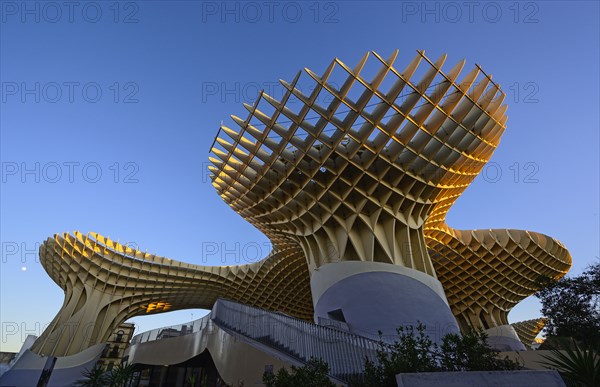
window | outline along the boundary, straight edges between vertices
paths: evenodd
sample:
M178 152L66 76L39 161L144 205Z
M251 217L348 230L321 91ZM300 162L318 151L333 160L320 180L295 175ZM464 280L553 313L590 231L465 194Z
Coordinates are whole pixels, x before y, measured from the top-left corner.
M346 322L345 317L343 313L342 309L337 309L329 312L328 313L328 317L333 320L342 322Z
M109 357L114 358L119 357L119 349L118 345L115 345L111 350L108 356Z

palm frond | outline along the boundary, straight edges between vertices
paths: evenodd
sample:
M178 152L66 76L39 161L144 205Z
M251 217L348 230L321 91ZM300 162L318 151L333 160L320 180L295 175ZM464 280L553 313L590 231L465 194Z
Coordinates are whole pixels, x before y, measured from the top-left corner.
M575 341L570 345L565 345L563 350L555 349L551 350L549 355L541 355L545 360L538 363L543 364L546 368L557 369L565 381L579 385L594 387L600 385L600 354L597 348L581 348Z

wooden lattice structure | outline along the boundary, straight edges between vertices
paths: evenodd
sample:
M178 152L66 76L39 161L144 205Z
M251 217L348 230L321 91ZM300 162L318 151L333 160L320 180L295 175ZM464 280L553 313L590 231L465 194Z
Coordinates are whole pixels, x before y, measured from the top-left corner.
M452 310L462 328L470 326L488 328L507 324L507 313L516 303L535 292L535 281L541 276L560 278L570 269L571 256L561 243L542 234L518 230L454 230L445 223L448 210L484 167L499 143L507 118L503 92L478 65L460 77L465 64L464 59L443 73L446 54L432 62L421 51L402 71L394 66L398 51L385 59L375 53L365 55L353 69L335 58L321 76L305 69L315 88L307 95L297 87L302 71L289 83L281 81L287 91L280 101L263 92L252 106L244 105L249 112L246 120L233 116L237 129L221 126L210 156L213 184L226 204L270 238L275 250L263 261L248 265L217 267L193 265L137 251L96 234L61 234L47 240L39 251L45 270L66 291L63 308L33 347L37 353L59 356L75 353L93 344L103 342L120 323L135 315L187 308L211 308L218 296L311 320L313 311L309 281L310 273L322 265L343 261L371 261L403 266L420 271L440 280ZM323 107L316 101L332 101Z
M235 130L223 126L213 151L213 184L221 196L235 211L270 237L275 244L295 242L303 248L310 270L327 263L351 260L385 262L418 270L438 278L444 286L450 305L462 328L472 326L485 328L508 324L507 313L516 303L535 292L535 281L541 276L560 278L572 264L570 254L560 242L541 234L522 230L454 230L445 223L447 213L456 200L480 172L498 145L507 119L503 92L478 65L458 79L466 61L461 61L445 73L441 70L447 55L432 62L421 52L401 71L394 68L397 50L387 60L373 52L376 70L369 79L363 73L370 58L368 53L353 70L336 58L321 76L305 70L314 83L311 95L304 95L297 86L301 73L290 84L282 82L288 92L279 101L263 93L253 106L245 105L249 113L246 119L232 116L239 128ZM331 82L330 78L343 79L338 88ZM318 106L317 101L331 100L328 106Z
M298 251L282 250L257 263L237 266L202 266L190 264L146 253L120 244L95 233L83 234L76 232L72 234L56 235L43 243L40 249L41 261L49 276L65 290L65 301L59 313L31 348L38 354L61 356L74 354L94 344L105 342L121 323L132 317L181 309L198 308L210 309L219 296L267 309L276 310L308 320L312 318L312 305L305 259Z
M529 349L530 349L536 338L536 337L542 330L545 327L547 319L543 318L536 319L532 319L519 322L511 324L511 325L515 330L519 338L524 345Z

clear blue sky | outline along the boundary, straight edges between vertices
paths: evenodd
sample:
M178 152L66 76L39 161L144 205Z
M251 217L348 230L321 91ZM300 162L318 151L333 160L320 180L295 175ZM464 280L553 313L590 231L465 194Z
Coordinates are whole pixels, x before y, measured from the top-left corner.
M1 293L2 351L17 351L26 333L38 333L54 316L63 302L62 290L47 276L32 250L53 233L77 230L94 231L138 246L150 252L197 264L235 264L235 254L255 259L257 242L264 256L268 251L267 240L226 206L212 188L205 172L209 148L222 120L231 125L230 114L245 115L241 102L252 102L258 87L272 88L277 79L291 79L303 66L320 73L335 55L352 67L368 49L385 56L400 48L399 67L405 64L421 48L432 58L448 53L448 67L465 57L469 68L478 62L507 92L509 124L486 178L480 176L457 202L448 219L454 228L515 228L542 232L563 241L574 257L572 273L577 274L599 256L599 2L548 1L475 3L413 2L278 2L267 7L263 2L203 2L196 1L80 2L70 8L62 2L2 1L0 10L1 144ZM186 311L133 319L143 330L200 317L202 311ZM539 316L539 304L532 297L512 310L511 322ZM275 87L272 93L280 97L283 89ZM219 246L217 253L208 254L214 246ZM24 167L35 172L22 175Z

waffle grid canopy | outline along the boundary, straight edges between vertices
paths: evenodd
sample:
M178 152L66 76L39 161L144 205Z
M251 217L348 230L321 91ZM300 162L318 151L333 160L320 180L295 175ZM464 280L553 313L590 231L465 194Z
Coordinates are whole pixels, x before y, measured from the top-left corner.
M387 60L376 53L367 53L353 69L335 58L320 77L309 69L298 73L291 83L280 81L286 91L280 101L263 92L252 106L245 104L248 114L245 120L232 115L237 129L221 126L210 156L213 185L224 201L239 214L267 235L277 247L300 246L307 259L309 272L325 264L343 261L372 261L394 264L418 270L439 279L444 287L451 307L461 327L475 326L484 328L508 324L507 314L516 303L535 292L535 280L541 276L561 278L571 266L571 256L560 242L541 234L520 230L455 230L446 225L446 215L456 200L480 172L495 150L505 129L507 119L504 93L478 65L464 73L465 60L442 72L446 54L432 62L421 50L401 71L393 66L398 55L396 50ZM313 82L312 92L305 94L297 86L302 75ZM329 101L322 107L319 101Z
M323 265L346 261L386 263L416 270L441 281L451 310L462 329L473 327L491 328L508 324L507 314L514 305L537 290L535 282L540 276L560 278L570 269L571 255L559 241L541 234L522 230L454 230L446 224L446 215L456 200L480 172L498 145L507 120L503 92L478 65L466 72L464 59L443 72L446 54L433 61L420 52L404 67L395 68L398 50L386 59L375 53L367 53L353 69L335 58L321 76L307 69L289 83L281 81L286 93L279 100L262 92L253 105L244 105L249 113L245 120L233 115L236 130L222 125L211 150L211 179L219 195L238 214L262 231L273 243L273 252L261 262L235 266L205 266L189 264L135 250L95 233L58 234L44 242L40 249L41 264L53 280L65 291L65 302L55 318L31 349L38 354L61 356L72 355L107 339L120 323L134 316L190 308L211 308L219 296L307 320L313 319L310 275ZM302 76L314 85L306 95L298 86Z

